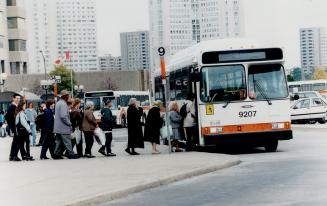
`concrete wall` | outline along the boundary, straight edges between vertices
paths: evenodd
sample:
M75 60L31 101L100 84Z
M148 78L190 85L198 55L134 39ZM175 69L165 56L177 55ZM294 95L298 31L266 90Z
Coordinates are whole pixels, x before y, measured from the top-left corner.
M149 81L149 73L146 71L141 70L137 71L108 71L90 72L76 73L76 79L79 85L84 85L84 91L104 90L109 89L108 86L109 82L118 90L132 90L139 91L148 90ZM29 75L13 75L9 76L5 84L5 91L15 91L17 92L22 90L22 88L28 88L28 90L37 93L43 92L40 86L40 81L44 79L44 74L31 74Z

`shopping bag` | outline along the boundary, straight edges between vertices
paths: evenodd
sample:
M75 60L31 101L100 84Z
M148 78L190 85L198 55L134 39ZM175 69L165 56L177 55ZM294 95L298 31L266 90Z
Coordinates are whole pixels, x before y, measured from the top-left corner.
M78 128L74 130L76 131L74 133L76 140L76 144L80 144L82 137L82 133Z
M95 139L99 145L105 146L105 140L106 142L105 134L102 129L98 128L96 128L94 132Z
M164 138L168 138L168 136L167 125L166 125L161 128L160 129L160 134L161 138L166 139ZM173 133L171 125L169 125L168 129L169 127L169 132L170 136L172 136L172 132Z

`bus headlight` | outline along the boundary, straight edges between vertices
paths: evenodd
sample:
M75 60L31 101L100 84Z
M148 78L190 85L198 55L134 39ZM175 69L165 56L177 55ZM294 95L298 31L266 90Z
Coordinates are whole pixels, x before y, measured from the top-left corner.
M272 123L272 129L284 129L285 128L285 124L283 123Z

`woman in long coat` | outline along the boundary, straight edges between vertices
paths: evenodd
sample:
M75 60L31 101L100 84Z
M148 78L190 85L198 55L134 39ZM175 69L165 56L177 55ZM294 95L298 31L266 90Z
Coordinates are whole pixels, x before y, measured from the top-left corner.
M152 153L155 154L161 153L157 150L156 145L159 144L160 144L160 129L163 125L163 120L160 116L160 107L161 103L157 101L153 103L154 106L150 109L146 120L145 129L145 141L149 141L152 145Z
M141 118L143 114L143 109L137 107L137 101L135 98L131 98L129 104L129 106L127 112L128 135L128 144L126 149L124 150L128 153L132 155L139 155L139 153L135 152L135 148L144 148L143 134L142 129Z

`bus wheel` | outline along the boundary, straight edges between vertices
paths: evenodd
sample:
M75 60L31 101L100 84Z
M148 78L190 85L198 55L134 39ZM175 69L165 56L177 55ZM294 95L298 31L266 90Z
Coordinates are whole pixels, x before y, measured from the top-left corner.
M276 152L278 147L278 140L272 140L268 142L267 142L264 147L265 147L266 152Z

